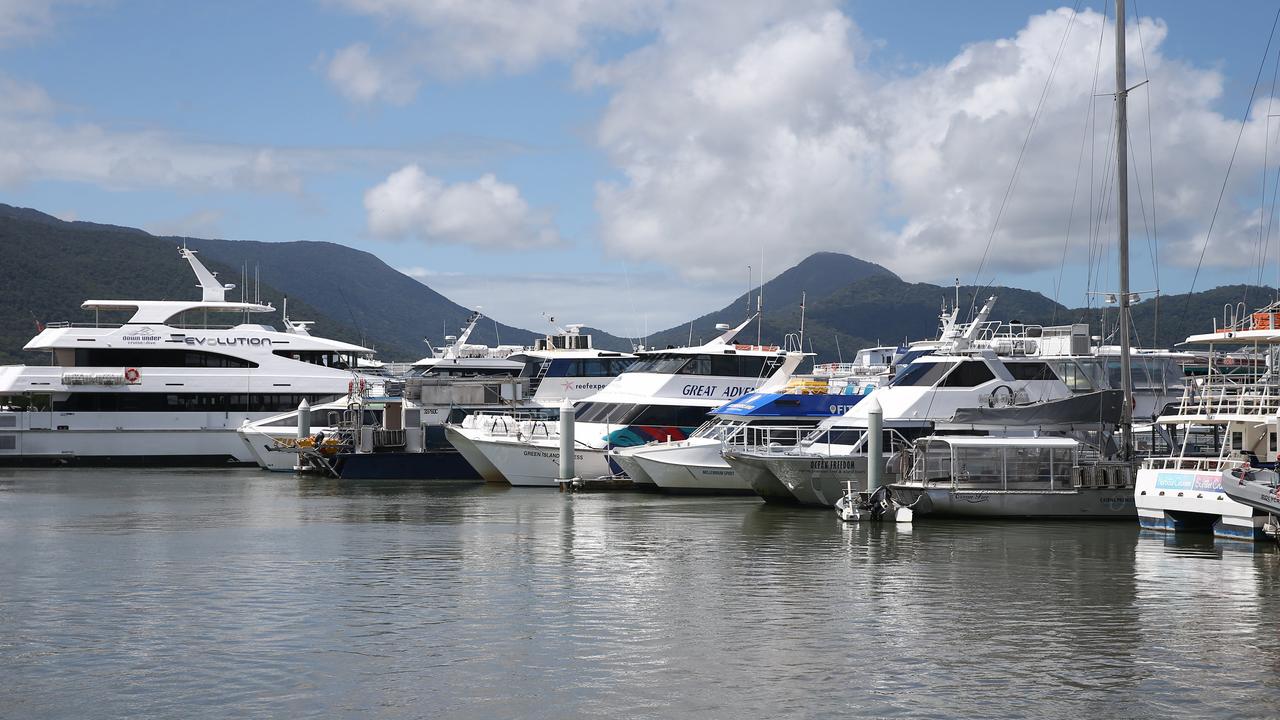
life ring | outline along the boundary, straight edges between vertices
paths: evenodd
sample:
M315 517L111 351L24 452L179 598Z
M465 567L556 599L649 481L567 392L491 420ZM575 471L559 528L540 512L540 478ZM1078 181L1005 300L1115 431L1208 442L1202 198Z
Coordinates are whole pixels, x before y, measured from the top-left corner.
M127 382L132 383L138 382L140 378L140 374L138 368L131 367L124 370L124 378Z

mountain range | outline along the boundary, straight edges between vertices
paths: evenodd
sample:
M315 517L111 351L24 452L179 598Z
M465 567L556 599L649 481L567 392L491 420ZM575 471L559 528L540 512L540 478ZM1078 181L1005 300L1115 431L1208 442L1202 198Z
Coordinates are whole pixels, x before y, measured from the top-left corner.
M172 299L197 297L194 278L175 248L185 242L224 281L238 285L227 298L256 297L280 309L287 295L290 318L316 321L314 333L374 347L383 359L413 360L428 354L424 335L438 342L442 327L455 333L471 312L369 253L329 242L265 242L156 236L135 228L59 219L36 210L0 205L0 307L0 362L41 362L43 357L20 351L41 322L88 319L79 304L87 299ZM908 283L880 265L839 253L816 253L763 285L763 317L740 334L739 340L781 344L788 335L797 343L803 314L804 348L815 353L817 362L851 360L858 348L935 336L942 302L953 302L958 289L925 283ZM1144 301L1134 306L1133 317L1141 345L1171 346L1193 332L1207 331L1225 304L1245 301L1252 306L1275 298L1275 290L1266 287L1226 286L1203 292ZM978 305L990 294L999 297L991 319L1043 324L1089 321L1095 334L1102 330L1098 308L1067 308L1041 294L1015 287L958 288L962 308ZM719 310L648 336L647 347L677 346L713 338L718 323L738 324L755 311L756 293L735 298ZM482 320L471 342L528 344L545 333ZM626 350L633 341L591 328L597 347ZM1153 333L1158 308L1159 334ZM1114 309L1106 322L1116 322Z

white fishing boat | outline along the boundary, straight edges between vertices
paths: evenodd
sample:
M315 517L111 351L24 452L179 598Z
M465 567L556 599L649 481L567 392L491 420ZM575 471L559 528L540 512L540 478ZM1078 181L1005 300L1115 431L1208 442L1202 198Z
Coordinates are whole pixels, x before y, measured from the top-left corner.
M704 345L644 352L638 360L607 387L575 405L574 446L575 473L579 478L627 478L622 469L610 461L609 449L636 446L653 441L683 440L705 421L712 409L755 390L784 387L806 354L794 349L735 343L732 339L750 323L750 319L733 328L721 327L722 334ZM544 419L480 413L449 427L450 434L465 437L511 485L555 486L559 483L560 441L558 424Z
M250 316L276 312L270 304L226 301L224 285L185 247L178 251L190 264L202 290L201 300L87 300L82 307L95 313L126 311L131 314L122 324L50 322L23 350L48 353L48 366L0 366L0 464L92 463L97 464L197 464L252 463L254 459L235 431L242 425L297 407L303 399L316 405L342 397L355 386L383 382L357 372L358 358L373 354L369 348L310 335L309 322L284 319L284 331L249 321Z

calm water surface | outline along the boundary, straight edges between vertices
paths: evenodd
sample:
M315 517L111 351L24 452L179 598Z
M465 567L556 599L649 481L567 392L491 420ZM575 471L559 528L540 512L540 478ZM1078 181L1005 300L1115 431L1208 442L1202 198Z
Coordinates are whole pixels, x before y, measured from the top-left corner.
M551 490L327 481L244 471L0 471L0 717L117 717L708 717L1228 717L1280 715L1280 556L1273 547L1152 536L1126 523L917 523L912 529L842 525L831 512L770 507L752 499L678 498L646 494L563 495Z

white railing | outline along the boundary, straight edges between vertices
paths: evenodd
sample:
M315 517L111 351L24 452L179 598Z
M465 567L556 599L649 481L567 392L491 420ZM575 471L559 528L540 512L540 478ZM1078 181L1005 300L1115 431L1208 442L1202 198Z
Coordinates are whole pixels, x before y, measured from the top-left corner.
M1179 470L1203 472L1220 472L1242 467L1247 461L1238 457L1154 457L1145 459L1142 464L1142 469L1167 470Z
M1178 406L1177 414L1183 416L1240 415L1272 417L1280 413L1280 378L1264 378L1255 382L1232 382L1227 376L1210 376L1202 382L1187 384Z

